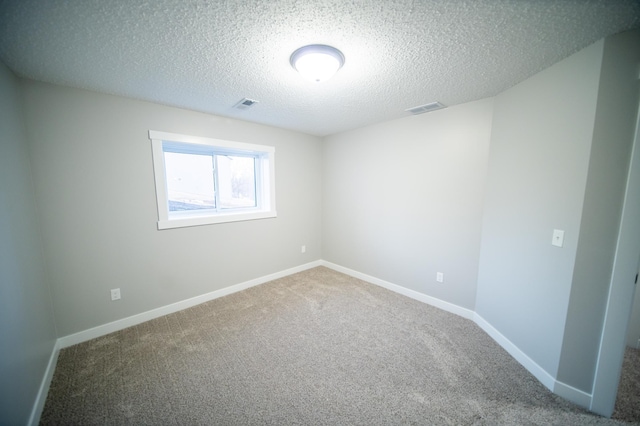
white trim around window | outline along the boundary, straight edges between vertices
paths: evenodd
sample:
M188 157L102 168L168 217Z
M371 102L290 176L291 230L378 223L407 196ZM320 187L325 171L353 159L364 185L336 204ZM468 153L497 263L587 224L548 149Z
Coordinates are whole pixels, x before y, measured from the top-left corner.
M152 151L158 213L158 230L166 229L260 219L277 217L275 198L275 147L269 146L149 130L149 138L152 143ZM188 157L210 157L211 170L204 183L208 190L198 192L211 192L206 198L211 200L198 205L173 200L175 192L166 178L174 170L167 170L167 153L183 154ZM222 201L220 195L225 185L224 178L218 170L223 170L217 165L232 158L251 163L249 182L249 196L237 205ZM186 207L176 208L177 203ZM203 179L201 175L192 179Z

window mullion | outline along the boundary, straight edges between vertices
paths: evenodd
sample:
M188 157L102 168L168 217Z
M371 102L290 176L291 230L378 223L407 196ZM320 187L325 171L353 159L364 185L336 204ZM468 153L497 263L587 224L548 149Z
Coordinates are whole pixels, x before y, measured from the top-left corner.
M261 208L263 205L263 194L262 171L262 158L254 155L254 183L255 193L256 207Z
M215 208L216 212L220 212L220 205L221 207L220 200L219 182L218 171L218 156L212 153L213 174L212 172L213 178L214 190L215 204Z

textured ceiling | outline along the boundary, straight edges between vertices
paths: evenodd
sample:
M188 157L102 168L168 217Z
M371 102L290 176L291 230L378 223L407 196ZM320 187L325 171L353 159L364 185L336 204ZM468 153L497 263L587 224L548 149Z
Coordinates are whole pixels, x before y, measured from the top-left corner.
M265 0L193 1L187 0L0 0L0 60L17 74L27 78L125 96L277 126L316 135L326 135L408 115L405 109L434 101L450 106L494 95L596 41L611 34L640 27L640 0L631 0ZM332 80L318 84L303 79L289 65L290 54L299 47L313 42L337 46L346 56L346 64ZM247 111L231 108L244 97L260 101Z

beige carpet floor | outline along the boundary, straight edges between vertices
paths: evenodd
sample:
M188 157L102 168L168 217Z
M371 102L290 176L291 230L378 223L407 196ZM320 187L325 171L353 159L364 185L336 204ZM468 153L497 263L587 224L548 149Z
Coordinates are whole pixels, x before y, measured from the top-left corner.
M473 322L320 266L62 350L42 415L40 424L83 425L397 425L610 425L622 423L596 416L553 395L479 328Z
M640 349L626 347L622 371L615 408L612 418L634 424L640 425Z

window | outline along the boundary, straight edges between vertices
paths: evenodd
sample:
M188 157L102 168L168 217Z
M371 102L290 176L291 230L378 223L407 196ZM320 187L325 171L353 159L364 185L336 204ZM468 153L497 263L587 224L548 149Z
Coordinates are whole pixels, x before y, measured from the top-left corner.
M152 147L158 211L158 229L162 229L276 217L275 202L274 159L275 149L274 147L154 131L149 131Z

